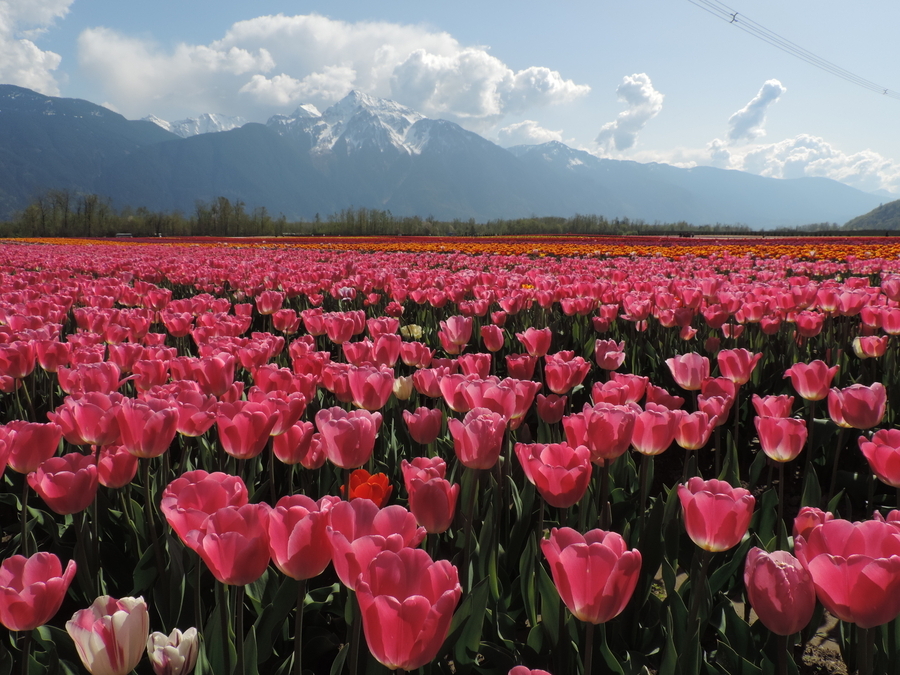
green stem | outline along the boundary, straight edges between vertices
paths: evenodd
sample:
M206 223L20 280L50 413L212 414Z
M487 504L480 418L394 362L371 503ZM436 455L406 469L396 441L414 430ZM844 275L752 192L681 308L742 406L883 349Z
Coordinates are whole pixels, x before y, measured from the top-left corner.
M699 641L701 632L700 609L702 604L705 600L706 576L708 567L712 557L712 553L704 549L701 554L700 564L696 574L691 580L691 602L687 625L692 637Z
M22 511L21 512L21 544L24 556L29 558L31 554L28 537L28 506L29 484L23 475Z
M605 530L609 530L611 526L611 508L609 502L609 488L610 466L610 460L604 457L601 469L601 479L599 509L599 515L600 529Z
M789 646L788 642L789 636L777 635L776 637L777 659L777 675L788 675L787 663L789 650Z
M469 572L472 544L474 512L476 495L480 481L480 470L467 468L467 471L471 477L469 499L468 497L465 513L465 520L463 568L463 582L462 587L465 593L470 589L470 577Z
M225 668L223 673L227 674L231 673L230 658L230 647L228 621L227 596L228 596L227 585L220 582L216 582L217 590L219 598L218 598L220 621L220 627L222 638L223 659Z
M235 637L237 661L237 675L243 675L245 672L244 655L244 608L245 586L241 585L236 587L235 616Z
M585 640L584 665L583 671L584 675L592 675L592 669L593 647L595 625L592 623L586 623Z
M22 632L22 656L21 671L22 675L28 675L29 671L30 652L32 639L32 630L27 630Z
M782 532L784 528L784 488L785 462L778 462L778 509L776 527L776 550L781 550L784 543L782 539Z
M298 586L297 605L295 623L294 652L294 671L295 675L302 675L302 638L303 618L304 604L306 595L307 579L301 579Z
M353 604L353 621L348 660L348 671L349 675L357 675L358 671L359 647L360 647L362 622L361 613L355 592L351 591L351 601Z

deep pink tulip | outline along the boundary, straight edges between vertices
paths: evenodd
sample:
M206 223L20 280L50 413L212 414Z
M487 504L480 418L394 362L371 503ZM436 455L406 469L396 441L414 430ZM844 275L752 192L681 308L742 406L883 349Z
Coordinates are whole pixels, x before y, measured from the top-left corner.
M96 459L92 456L73 452L59 457L52 457L41 464L36 471L28 474L27 479L28 483L55 513L66 515L80 512L87 508L93 500L99 486Z
M276 437L283 434L296 423L305 411L307 403L306 395L299 393L288 393L279 390L264 392L256 387L251 387L247 395L247 400L256 403L262 404L269 408L276 419L275 425L270 429L270 436Z
M601 403L591 407L586 405L582 413L567 416L561 419L568 444L572 447L586 446L591 454L591 462L601 464L606 460L612 461L626 452L631 443L637 412L635 407L611 405Z
M625 403L635 403L642 399L649 383L649 378L632 374L614 372L610 374L611 379L610 381L625 388L627 392Z
M499 327L492 324L481 326L480 331L481 337L485 347L490 352L496 352L503 348L505 341L503 330Z
M401 471L407 491L409 492L410 488L410 481L415 478L425 481L435 478L444 478L446 474L446 463L442 458L438 457L429 458L427 457L416 457L409 463L405 459L401 461Z
M878 425L884 417L886 405L886 390L883 384L877 382L868 387L858 383L842 389L832 388L828 395L828 412L832 420L841 427L865 430Z
M757 415L765 417L775 417L786 418L791 416L794 399L794 397L786 395L760 397L756 394L752 394L751 400Z
M550 675L550 673L546 671L539 669L529 669L525 666L514 666L509 672L508 675Z
M552 528L549 539L541 540L541 548L549 564L554 583L565 605L578 620L595 624L605 623L621 613L631 598L638 581L642 559L639 550L628 550L625 541L619 534L596 529L582 535L571 528Z
M861 359L872 358L878 358L884 355L888 345L888 336L857 336L852 343L853 350L857 357Z
M602 370L615 370L623 364L626 357L624 350L625 342L621 341L617 343L613 340L605 340L597 339L595 343L594 357L597 364Z
M824 361L816 360L808 364L796 363L785 371L784 377L789 377L797 394L806 400L817 401L826 398L833 378L839 366L828 367Z
M457 457L464 466L474 469L490 469L497 463L502 447L502 443L508 419L503 416L486 408L474 408L468 412L462 421L454 418L449 419L447 424L454 441L454 447Z
M332 549L326 530L329 523L329 510L342 500L335 496L325 496L317 502L302 494L283 496L270 513L268 520L269 547L272 560L278 569L287 576L299 580L312 578L322 573L331 561Z
M373 413L363 410L348 412L338 407L319 410L315 417L315 424L321 436L327 459L340 468L355 469L366 463L373 452L375 440L381 425L382 417L380 413Z
M489 353L482 353L478 353L462 354L457 358L457 362L463 375L484 379L489 378L492 360L492 355Z
M900 488L900 429L883 429L875 432L870 441L863 436L858 439L859 448L866 458L873 473L883 482L895 488Z
M727 399L721 396L713 396L707 397L700 395L697 400L699 410L707 414L711 420L716 419L715 425L720 426L724 425L728 418L733 403L733 399Z
M675 442L682 448L688 450L699 450L705 446L718 421L715 416L711 417L701 410L690 414L684 414L679 418L674 437Z
M400 346L400 357L404 364L410 367L423 368L428 368L431 362L434 353L423 343L412 341L414 342L402 342Z
M631 444L634 449L641 454L652 456L660 454L669 448L674 440L680 419L687 414L682 411L671 411L664 407L656 404L648 403L645 410L636 415L632 433Z
M696 391L700 389L702 381L709 377L710 369L709 359L693 352L667 359L666 363L676 383L683 389L690 391Z
M359 408L371 411L379 410L386 404L392 393L394 382L394 374L393 369L387 367L377 368L366 366L359 367L351 366L348 372L348 381L352 398L353 404Z
M553 359L547 362L544 371L546 385L551 392L560 395L566 394L574 388L582 383L590 370L590 364L579 356L567 361Z
M538 417L546 424L556 424L560 422L564 414L568 397L551 394L546 397L538 393L536 401Z
M606 382L595 382L592 387L591 394L591 400L595 405L603 403L613 405L624 405L628 401L630 394L627 387L614 381L608 381Z
M441 330L438 333L442 345L448 354L460 354L470 340L472 335L473 327L473 322L471 317L457 315L449 317L446 321L440 321Z
M572 447L566 444L530 444L516 443L515 452L527 479L534 484L542 498L549 504L557 508L568 508L581 500L585 493L591 478L592 469L589 450L584 446Z
M460 384L460 390L466 403L463 412L476 408L486 408L509 419L513 417L516 411L517 397L517 392L510 379L499 381L495 377L485 380L466 380Z
M141 400L125 398L117 411L117 415L121 444L136 457L143 458L158 457L166 451L175 437L179 417L177 407L167 400L152 398Z
M300 316L292 309L279 309L272 314L273 327L280 332L286 335L292 335L298 332L301 320Z
M203 393L221 398L229 389L234 382L236 359L233 354L219 354L215 356L205 357L192 363L193 378L199 383Z
M121 373L118 366L111 362L106 362L82 364L72 369L61 367L57 372L60 388L68 394L84 394L90 392L95 392L103 394L109 394L116 391L120 385L119 378Z
M7 458L8 466L13 470L19 473L25 474L33 472L45 461L57 453L62 435L62 431L59 425L52 423L44 424L27 422L23 420L14 420L5 426L6 433L5 437L8 453Z
M98 478L101 485L113 489L119 489L130 483L134 478L138 469L138 458L121 445L103 446L100 450L100 456L97 464L98 470Z
M393 505L380 509L369 499L357 499L337 504L331 509L328 535L332 545L335 570L342 583L349 588L354 589L361 574L377 554L384 550L398 551L406 547L416 547L424 539L426 532L424 528L417 526L415 516L401 506Z
M190 530L203 529L206 519L213 513L220 509L228 506L239 507L246 505L249 500L248 490L242 479L238 477L219 472L209 473L203 470L195 470L183 474L174 480L165 488L161 500L160 509L169 524L183 541Z
M290 427L282 434L273 437L273 451L275 455L282 463L290 465L301 464L305 466L309 461L308 456L310 452L312 438L315 432L315 428L312 422L298 421Z
M770 417L756 416L754 420L761 448L770 459L779 462L786 462L795 459L803 449L806 443L808 434L805 420L786 417Z
M537 358L528 354L511 354L506 356L507 372L510 377L521 380L529 380L533 378L535 369L537 362Z
M49 622L57 613L65 597L68 588L76 572L76 564L74 560L69 561L64 573L58 556L45 552L39 552L27 558L21 555L15 555L5 559L0 567L0 624L12 631L30 631Z
M271 432L278 420L272 408L262 403L247 401L238 401L234 403L219 402L216 423L222 448L226 453L239 459L246 459L258 456L266 446Z
M806 506L801 508L794 520L792 530L792 535L795 540L799 536L807 538L814 527L834 518L832 512L825 512L815 507Z
M431 477L426 480L418 476L412 476L409 480L405 480L407 486L409 509L415 518L417 523L429 533L434 534L445 532L451 525L454 517L460 488L459 484L452 484L442 477Z
M260 503L241 506L226 506L212 513L204 522L201 529L188 530L184 538L185 544L197 552L218 581L225 584L242 586L257 580L265 571L270 560L268 522L270 506Z
M445 560L434 562L426 552L420 549L404 549L397 552L388 550L378 554L365 569L357 586L357 592L365 637L372 655L391 670L401 669L413 671L435 660L447 636L454 611L462 592L456 567Z
M811 575L819 599L828 611L838 618L866 629L885 624L900 615L900 529L889 523L876 520L857 522L835 519L819 524L811 530L808 537L800 536L795 541L796 556Z
M436 440L440 433L443 420L443 413L438 409L430 409L426 407L421 407L412 412L406 410L402 411L403 419L413 440L418 443L426 445Z
M261 315L270 315L280 310L285 298L285 294L275 291L269 290L261 293L255 298L257 310Z
M811 619L816 606L816 593L811 576L795 557L786 551L766 552L757 547L750 549L745 562L744 581L749 602L763 624L775 634L785 636L797 633L807 626Z
M682 505L685 527L689 536L696 545L705 550L713 552L726 551L739 543L746 532L755 507L755 500L748 490L741 488L734 488L726 482L713 479L705 481L698 477L693 477L686 483L678 486L678 495Z
M761 353L754 354L745 349L735 349L731 350L723 350L717 353L717 357L719 368L723 376L729 379L736 384L742 385L748 382L753 371L759 361L763 357Z
M529 327L523 333L516 333L516 337L523 346L528 354L533 357L543 357L548 353L551 345L552 335L550 328L537 329L533 327Z
M119 430L116 413L124 398L120 393L107 394L90 392L76 399L69 397L52 413L47 414L49 419L59 425L66 440L74 445L109 445L117 443L119 439Z
M144 653L149 635L149 617L147 605L143 598L125 597L118 600L109 596L101 596L96 599L89 608L76 612L66 624L66 630L72 639L85 668L95 675L127 675L138 665Z

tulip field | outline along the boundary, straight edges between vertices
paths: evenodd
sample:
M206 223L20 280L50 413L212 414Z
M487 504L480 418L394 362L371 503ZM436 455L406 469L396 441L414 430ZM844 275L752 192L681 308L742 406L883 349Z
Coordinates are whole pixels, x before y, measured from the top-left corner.
M0 674L378 675L384 673L518 675L804 675L833 672L810 658L824 628L845 673L900 674L900 245L887 238L682 239L559 236L491 238L336 238L100 240L9 240L0 242L0 616Z

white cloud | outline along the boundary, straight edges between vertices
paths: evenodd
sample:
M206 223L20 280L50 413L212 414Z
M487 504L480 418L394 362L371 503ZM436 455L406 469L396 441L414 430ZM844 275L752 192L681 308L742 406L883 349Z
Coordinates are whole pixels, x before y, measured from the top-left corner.
M207 45L181 45L171 50L103 28L86 29L79 38L80 64L106 87L106 96L134 117L151 113L171 116L213 110L260 119L274 112L271 107L289 108L305 102L328 105L354 88L378 96L394 99L431 116L443 116L481 129L510 113L517 114L541 105L567 102L587 93L590 87L572 82L551 69L537 66L515 71L481 47L465 47L447 33L420 26L371 21L343 22L316 15L287 16L279 14L234 23L222 38Z
M604 125L595 140L602 150L609 152L614 148L619 151L626 150L634 146L638 134L649 121L658 115L662 108L664 95L655 90L648 75L643 73L626 76L616 90L619 100L627 104L628 108L617 116L616 120Z
M541 144L553 141L562 142L562 131L554 131L541 127L538 122L531 120L525 120L500 129L498 132L499 144L504 147L511 147L517 145L528 145Z
M733 114L728 120L729 130L727 136L729 141L734 142L745 140L751 141L765 135L764 125L767 108L778 100L782 94L786 92L786 88L776 79L771 79L765 82L755 97L742 108Z
M33 41L48 29L56 19L65 17L73 0L0 0L0 81L25 87L50 95L59 95L58 83L53 73L61 63L61 56L51 51L41 50Z

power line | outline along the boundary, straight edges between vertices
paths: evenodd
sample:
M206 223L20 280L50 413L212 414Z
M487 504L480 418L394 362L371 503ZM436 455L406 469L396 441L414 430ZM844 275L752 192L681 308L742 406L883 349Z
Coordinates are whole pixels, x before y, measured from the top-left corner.
M732 8L717 0L687 0L691 3L718 18L783 51L824 71L869 90L896 99L900 99L900 92L882 86L855 74L811 52L757 23Z

